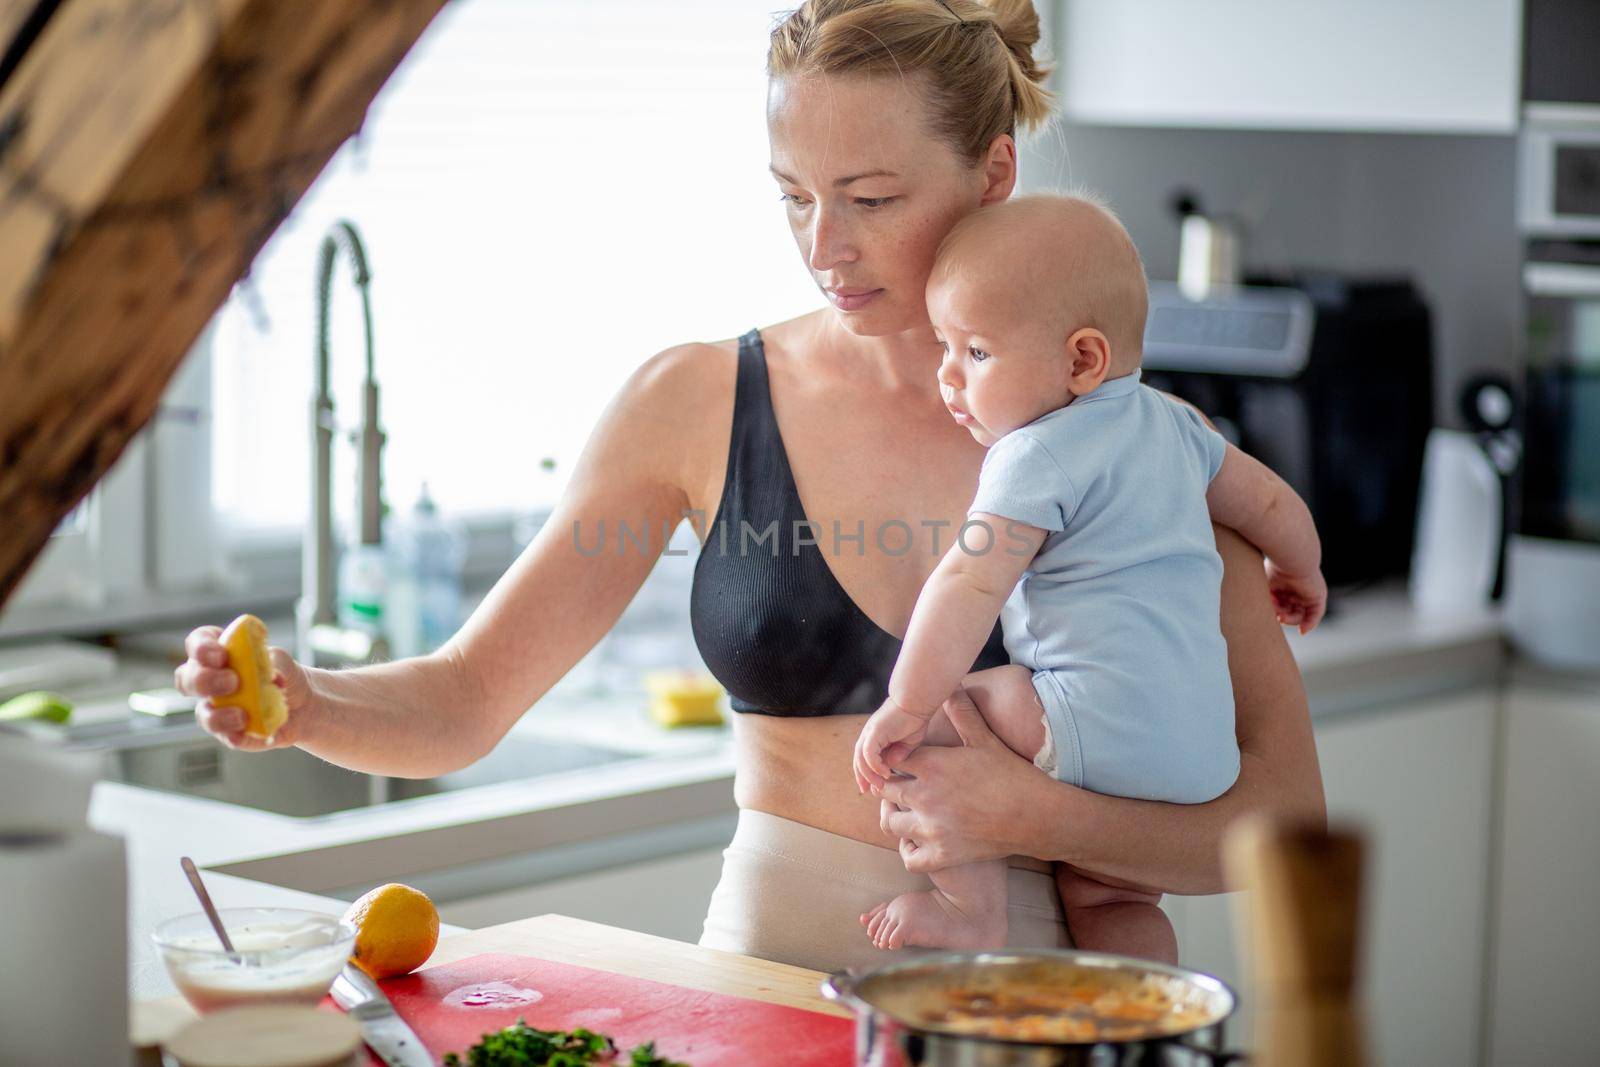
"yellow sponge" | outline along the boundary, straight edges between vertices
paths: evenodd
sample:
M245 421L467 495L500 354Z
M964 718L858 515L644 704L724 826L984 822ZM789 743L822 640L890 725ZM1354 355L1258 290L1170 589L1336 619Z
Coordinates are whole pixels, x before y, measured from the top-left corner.
M649 672L645 678L645 686L651 697L650 713L662 726L673 727L688 725L717 725L724 721L720 706L723 690L708 674L684 671Z
M238 676L239 684L235 693L211 699L214 707L236 706L244 709L247 717L245 732L258 737L271 737L288 719L288 711L283 691L272 682L273 670L267 644L267 628L260 618L245 613L233 621L223 632L219 640L228 653L229 665Z

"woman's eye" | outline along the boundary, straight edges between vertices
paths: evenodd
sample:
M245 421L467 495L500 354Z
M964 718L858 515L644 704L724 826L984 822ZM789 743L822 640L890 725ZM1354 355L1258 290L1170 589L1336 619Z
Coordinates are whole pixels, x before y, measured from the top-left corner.
M974 362L982 362L990 357L986 351L969 345L968 352Z
M887 197L869 198L857 198L856 202L860 205L867 208L879 208L898 198L891 196Z
M800 206L807 202L796 194L780 193L780 201L789 204Z

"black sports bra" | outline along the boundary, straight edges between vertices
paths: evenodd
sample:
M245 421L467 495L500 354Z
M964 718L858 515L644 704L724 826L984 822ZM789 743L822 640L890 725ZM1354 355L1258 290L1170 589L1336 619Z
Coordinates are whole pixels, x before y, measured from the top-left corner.
M807 523L773 410L764 350L759 330L740 337L732 429L724 487L715 518L695 566L690 605L693 634L704 663L728 691L734 711L786 716L872 713L882 703L901 642L867 617L837 583L820 546L832 547L832 537ZM998 622L972 669L978 670L1009 663Z

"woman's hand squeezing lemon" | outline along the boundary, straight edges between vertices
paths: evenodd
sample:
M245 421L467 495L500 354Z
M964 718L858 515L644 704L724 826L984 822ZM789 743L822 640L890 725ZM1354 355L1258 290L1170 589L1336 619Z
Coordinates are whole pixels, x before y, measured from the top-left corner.
M223 744L241 750L262 750L293 745L302 733L312 697L306 673L284 649L267 645L267 627L253 615L245 614L223 629L211 625L192 630L186 641L187 660L175 671L174 684L183 693L202 698L196 709L197 722Z

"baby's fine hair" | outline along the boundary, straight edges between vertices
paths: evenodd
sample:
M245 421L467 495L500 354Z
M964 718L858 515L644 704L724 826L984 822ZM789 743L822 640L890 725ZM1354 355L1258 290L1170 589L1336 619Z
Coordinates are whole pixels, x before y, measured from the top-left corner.
M930 281L936 284L994 284L1003 278L1027 313L1052 315L1064 332L1090 325L1104 333L1112 346L1113 374L1128 373L1139 366L1148 309L1148 287L1142 260L1131 237L1103 197L1089 189L1078 188L1066 193L1022 196L976 210L960 220L945 237L938 250Z
M929 106L933 131L970 165L977 165L996 136L1038 129L1051 117L1052 95L1043 87L1050 69L1035 58L1034 49L1040 37L1039 18L1031 0L808 0L779 20L771 34L767 65L770 78L816 74L882 76L915 79Z

